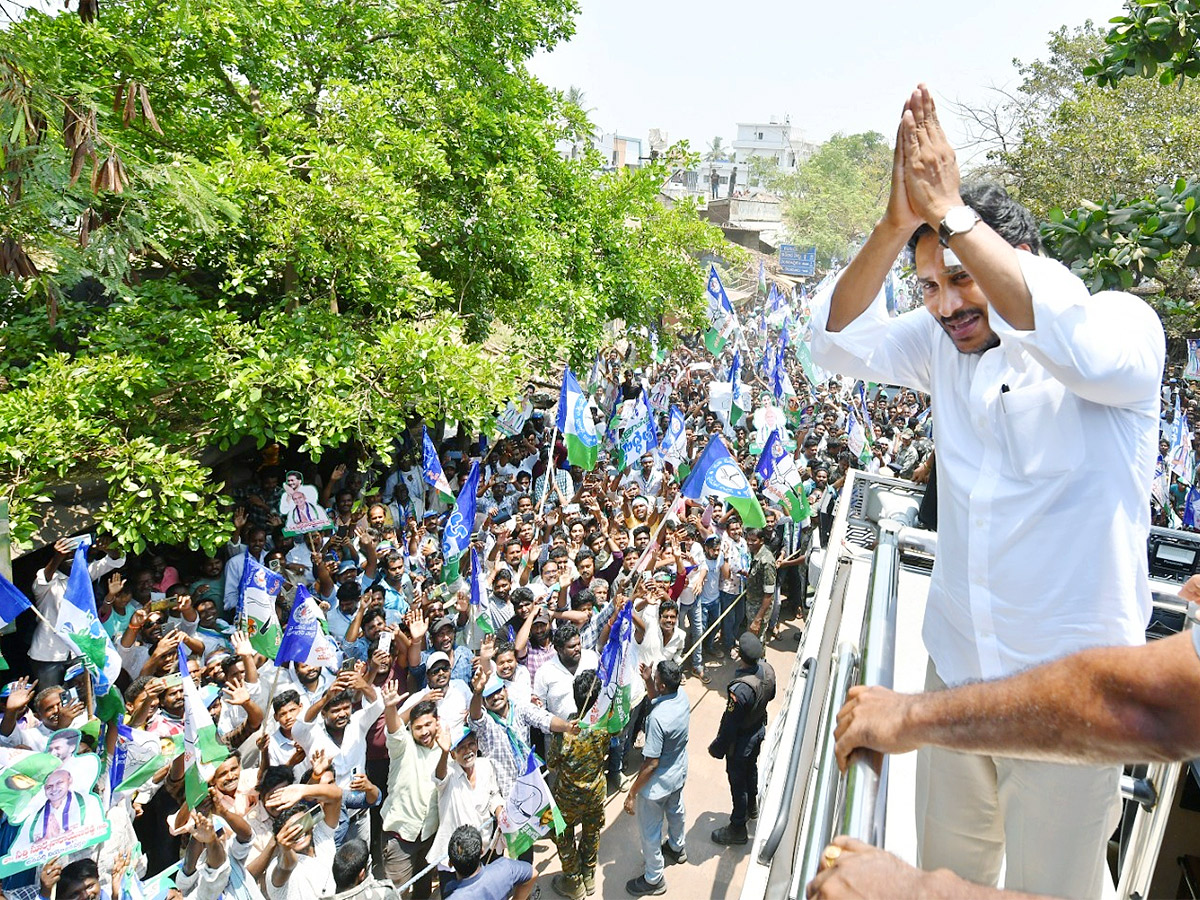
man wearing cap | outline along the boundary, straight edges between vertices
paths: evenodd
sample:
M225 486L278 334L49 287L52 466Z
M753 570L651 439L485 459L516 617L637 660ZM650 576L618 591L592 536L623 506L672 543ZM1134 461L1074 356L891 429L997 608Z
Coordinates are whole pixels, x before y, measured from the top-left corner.
M765 736L768 705L776 694L776 677L772 666L765 661L762 643L753 633L745 632L739 640L738 649L740 664L728 686L728 700L716 737L707 749L712 757L725 760L733 807L729 823L712 833L712 840L719 845L740 845L748 842L747 819L757 818L758 756Z
M454 616L444 615L434 621L429 631L431 649L423 649L427 621L423 615L417 615L409 624L413 642L410 646L408 664L420 687L422 684L430 655L435 651L439 651L449 659L452 667L451 678L465 682L470 680L472 668L472 654L468 647L456 644L457 628L457 621Z
M448 656L443 651L435 651L429 654L425 664L425 684L423 688L414 692L405 703L402 711L412 707L421 700L430 699L436 703L440 720L449 728L456 728L465 723L471 695L469 685L465 682L451 677L451 664Z
M480 751L494 761L499 788L504 795L510 792L519 774L524 773L533 727L548 733L578 733L579 727L532 704L517 703L509 699L506 685L495 672L489 673L480 665L472 679L472 695L469 708L468 723L478 734ZM516 745L527 751L522 759L518 757Z
M894 467L901 478L911 479L914 469L920 460L920 456L914 441L914 432L909 428L905 428L900 431L898 438L898 446L894 461Z
M838 281L814 301L812 357L819 365L854 377L908 386L931 394L936 405L939 548L930 582L922 637L929 652L928 689L1002 677L1089 646L1142 644L1151 607L1146 553L1165 343L1162 324L1152 309L1133 295L1111 291L1091 296L1086 285L1063 265L1040 255L1041 241L1034 217L994 183L962 184L953 150L941 128L929 90L923 85L909 97L901 122L887 211ZM996 884L1003 866L1008 888L1067 897L1098 897L1107 871L1104 852L1119 810L1119 766L1069 767L926 748L917 760L918 856L924 868L948 868L977 883ZM881 297L883 281L906 244L912 249L926 309L888 317Z
M765 626L769 629L771 611L776 588L777 572L775 555L765 543L766 534L763 529L753 528L745 530L745 538L750 554L750 563L746 581L746 611L750 619L749 630L756 635L761 635Z

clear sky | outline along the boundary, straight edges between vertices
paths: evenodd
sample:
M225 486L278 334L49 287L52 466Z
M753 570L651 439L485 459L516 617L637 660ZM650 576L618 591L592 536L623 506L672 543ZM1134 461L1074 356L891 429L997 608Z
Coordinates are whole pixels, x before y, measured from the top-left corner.
M1027 61L1044 56L1048 35L1062 25L1078 26L1089 18L1100 24L1123 11L1121 0L1009 0L995 4L958 0L863 0L856 2L789 2L785 0L695 0L686 4L646 0L582 0L575 38L531 62L531 70L553 87L583 89L593 122L602 130L646 138L650 128L665 129L671 142L688 138L693 150L702 150L718 134L731 143L737 121L763 121L788 114L807 140L819 142L838 132L880 131L893 138L904 99L920 80L929 84L938 100L973 102L996 96L989 89L1017 84L1013 58ZM951 116L942 116L952 140L960 144L965 133Z

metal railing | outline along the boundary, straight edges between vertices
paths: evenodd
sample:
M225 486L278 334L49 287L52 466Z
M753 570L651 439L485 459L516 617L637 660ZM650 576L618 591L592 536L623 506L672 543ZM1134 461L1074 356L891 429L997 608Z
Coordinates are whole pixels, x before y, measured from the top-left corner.
M819 754L816 759L817 773L808 819L804 832L806 836L801 864L796 870L788 897L803 896L804 887L817 874L823 849L833 837L832 830L835 821L840 779L835 757L835 743L833 737L836 726L836 716L842 705L857 670L858 657L856 649L847 642L840 646L825 710Z
M861 684L891 686L894 682L897 591L901 524L892 518L879 522L879 534L872 566L870 586L861 642ZM846 798L842 821L842 832L872 845L883 846L886 804L878 802L880 793L886 790L887 758L879 752L861 748L851 755L846 776Z
M792 742L786 774L784 788L771 830L759 851L758 861L766 866L770 864L777 850L788 825L788 819L784 812L791 809L803 747L803 738L816 681L813 676L816 663L815 657L809 656L802 665L805 681L800 708L794 720L794 726L791 730Z

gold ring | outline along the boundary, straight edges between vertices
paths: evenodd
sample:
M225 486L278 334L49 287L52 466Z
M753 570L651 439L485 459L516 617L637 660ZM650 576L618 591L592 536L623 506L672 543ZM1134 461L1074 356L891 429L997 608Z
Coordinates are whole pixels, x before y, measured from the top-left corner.
M834 845L828 845L823 852L822 858L826 868L833 868L841 854L841 848Z

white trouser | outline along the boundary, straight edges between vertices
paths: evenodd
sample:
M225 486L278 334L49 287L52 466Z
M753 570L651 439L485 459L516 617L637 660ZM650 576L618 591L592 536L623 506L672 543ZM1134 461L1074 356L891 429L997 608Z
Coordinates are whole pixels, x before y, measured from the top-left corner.
M1106 846L1120 816L1119 766L1077 766L968 754L928 747L919 750L916 780L916 804L918 863L926 871L944 867L971 881L995 887L1004 861L1006 889L1065 898L1096 898L1101 896L1103 879L1107 879ZM927 670L926 691L945 689L931 661Z

